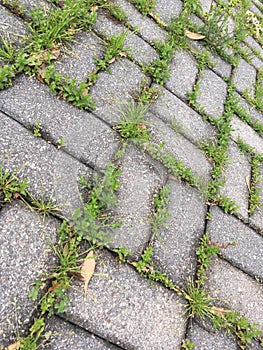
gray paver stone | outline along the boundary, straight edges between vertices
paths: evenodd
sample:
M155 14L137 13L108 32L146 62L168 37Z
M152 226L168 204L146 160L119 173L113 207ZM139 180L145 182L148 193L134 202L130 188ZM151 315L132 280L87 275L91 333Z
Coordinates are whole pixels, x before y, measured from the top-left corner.
M174 57L169 66L171 70L170 77L164 86L173 93L184 100L188 99L187 98L187 92L192 90L195 83L196 75L198 71L196 62L192 56L183 50L176 50L174 56Z
M248 36L243 40L250 46L250 47L258 52L261 56L262 58L263 56L263 49L259 43L252 37L250 35Z
M102 350L115 350L120 349L115 346L108 343L84 330L73 325L63 320L56 316L51 317L46 324L45 332L48 336L49 334L53 335L49 338L48 343L45 347L46 350L71 350L75 349Z
M108 244L113 248L118 248L122 246L133 251L134 256L141 254L146 244L149 240L151 235L151 228L150 219L153 208L153 196L164 183L166 178L166 170L153 162L143 153L133 146L129 146L126 151L121 161L120 168L122 172L119 178L120 184L117 197L118 201L118 205L114 213L114 217L118 220L122 221L123 225L119 228L115 229L112 234L113 240Z
M84 32L84 31L77 34L74 38L74 42L68 43L67 48L64 48L62 55L55 63L55 68L59 73L72 79L76 79L79 83L82 82L86 82L90 73L95 70L96 66L96 62L93 56L97 56L98 59L102 59L104 55L105 48L101 39L97 37L94 33L90 32Z
M12 43L17 46L20 46L22 42L26 37L26 35L28 32L27 27L23 24L22 20L18 19L17 17L0 5L0 32L1 38L2 38Z
M220 246L229 244L231 245L225 249L221 249L221 252L227 260L231 262L234 265L251 275L262 278L263 276L263 267L261 262L263 251L263 238L252 229L233 216L228 214L224 214L222 210L216 207L212 209L212 216L207 225L207 229L213 242L218 242ZM234 243L234 245L230 244Z
M55 219L47 218L44 223L38 216L23 204L11 202L11 205L6 205L4 209L0 212L0 275L1 279L0 288L0 346L7 346L12 344L16 339L17 334L23 336L27 334L28 327L32 321L31 318L35 309L37 301L33 301L27 296L32 287L33 282L40 277L41 272L47 271L48 266L53 266L57 263L56 259L49 246L48 242L55 242L55 233L60 223Z
M224 334L224 333L214 329L211 333L204 329L194 322L187 333L187 338L189 338L192 343L196 344L193 350L209 350L239 350L234 337L229 335Z
M165 41L166 37L166 33L165 30L161 29L153 20L148 17L144 17L132 4L127 1L123 0L115 0L115 3L123 9L127 16L127 20L130 25L139 29L139 33L141 34L142 38L149 42L150 43L154 43L154 41Z
M193 279L196 269L196 256L195 252L199 244L200 239L204 232L206 209L205 201L196 190L178 181L169 180L167 183L170 187L170 200L167 208L171 218L166 222L164 227L160 229L157 236L154 241L154 253L153 258L156 264L157 269L165 273L177 284L186 286L189 278Z
M238 141L239 136L245 143L254 148L256 152L261 153L263 153L263 138L262 138L258 135L256 131L255 131L248 125L235 116L233 116L232 121L231 119L230 125L232 129L231 134L231 136L234 141Z
M254 213L251 216L249 220L250 220L250 224L260 229L261 233L263 233L263 181L260 181L259 185L260 191L259 190L260 200L260 206L256 208ZM262 164L259 168L260 174L259 173L260 179L263 179L263 166Z
M223 260L216 258L208 270L206 286L210 296L218 299L229 305L232 310L236 311L247 318L250 323L257 323L260 330L263 331L263 321L262 317L263 311L263 289L261 284L257 282L252 278Z
M197 146L201 141L206 140L214 140L216 132L214 128L209 123L204 121L201 116L165 88L160 88L161 95L156 102L152 105L150 110L154 114L159 118L172 126L175 124L178 128L180 133Z
M247 88L254 96L254 85L256 81L256 69L245 61L244 59L241 59L238 64L237 68L234 70L233 75L233 81L236 86L238 93L243 93Z
M209 12L211 5L213 1L211 0L200 0L199 3L202 7L203 12L206 13L204 12Z
M89 165L100 168L105 168L106 164L110 161L117 150L119 146L116 133L107 125L92 114L74 107L65 101L57 99L51 92L47 91L46 87L35 79L22 75L16 80L14 85L10 88L0 92L0 109L14 118L25 126L33 129L37 122L41 122L41 132L44 132L46 138L56 144L58 140L64 138L65 144L62 149Z
M168 290L159 284L155 284L151 285L145 278L141 276L130 266L118 262L108 253L104 252L98 257L95 273L89 284L87 295L84 295L83 284L77 281L74 284L74 288L70 289L69 297L71 301L68 311L61 316L95 334L103 337L107 339L111 342L126 349L155 350L179 350L185 330L184 301L174 293Z
M161 20L168 23L171 22L171 18L175 18L178 17L181 12L183 8L183 6L182 1L178 0L158 0L155 6L153 13L157 15L161 18Z
M151 115L148 120L149 122L151 134L153 135L152 141L157 144L164 144L162 152L170 152L175 158L183 163L186 168L191 168L193 175L194 175L200 178L201 183L206 183L209 181L210 173L212 167L201 150L181 135L172 130L168 125L164 123L159 119Z
M197 103L201 104L205 109L206 114L213 117L219 117L223 114L224 110L224 105L227 93L227 84L219 77L215 73L208 69L205 69L200 79L201 81L199 88L200 95L197 98Z
M141 81L147 78L136 65L127 59L120 59L112 64L111 67L112 73L106 72L101 73L95 85L91 89L91 93L97 102L94 114L111 124L115 124L119 123L118 112L120 105L124 104L131 100L131 97L134 91L138 92Z
M157 52L145 41L141 38L130 31L126 29L127 33L127 36L124 43L124 48L128 48L128 52L131 53L136 63L141 65L149 63L153 60L158 58ZM110 37L114 34L119 34L125 31L123 25L109 18L104 14L99 14L97 19L93 27L94 31L102 35L106 35L106 37Z
M70 217L75 209L82 206L82 202L80 198L80 193L78 184L79 176L82 175L90 177L92 173L90 169L60 150L57 149L40 138L35 137L27 130L20 125L15 121L1 113L0 114L1 119L0 140L0 154L6 155L3 160L4 166L4 170L17 170L19 179L27 178L30 184L29 190L36 198L41 199L51 200L61 209L63 214Z
M234 142L230 142L228 152L228 159L226 167L223 172L225 180L224 186L220 188L220 193L221 195L229 198L236 203L236 204L240 208L237 210L237 214L244 218L247 222L248 218L249 192L248 185L247 183L250 183L251 168L247 158L240 150Z

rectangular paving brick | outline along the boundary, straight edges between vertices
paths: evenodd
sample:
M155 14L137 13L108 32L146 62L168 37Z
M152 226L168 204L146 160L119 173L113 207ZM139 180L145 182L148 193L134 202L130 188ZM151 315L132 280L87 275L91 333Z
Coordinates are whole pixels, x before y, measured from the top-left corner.
M158 284L151 285L147 280L136 272L133 267L120 263L108 253L101 252L98 258L95 273L89 284L87 295L84 295L83 287L83 283L76 281L73 286L69 291L69 295L71 302L69 309L66 313L61 315L72 323L79 325L85 329L97 335L107 339L111 342L125 349L158 350L177 350L181 349L181 342L184 336L185 328L184 301L171 291Z
M217 298L230 307L233 311L237 311L241 315L247 317L250 323L257 323L259 328L263 333L263 320L262 316L263 312L263 294L262 285L238 269L232 266L228 263L220 259L215 259L209 270L207 282L207 289L211 297Z
M215 73L208 69L205 69L203 73L200 78L201 83L198 90L200 94L197 99L197 103L204 107L206 114L213 117L219 117L223 115L224 109L224 105L227 94L227 84L219 77Z
M238 147L234 142L230 142L228 152L228 158L226 166L223 172L225 181L225 185L220 188L220 194L225 197L227 197L234 201L239 208L236 213L241 216L244 220L248 221L249 193L248 185L250 182L251 168L248 160L246 156L242 153Z
M190 168L192 171L193 175L198 177L203 184L207 183L209 180L212 167L208 160L199 148L198 148L184 137L171 129L168 125L164 123L159 119L152 115L148 120L151 133L152 133L153 137L152 141L157 144L161 144L164 143L163 152L170 152L175 158L183 163L185 167Z
M183 100L187 100L187 92L192 91L193 87L195 83L197 72L198 74L197 64L193 57L184 50L176 50L174 56L174 57L169 66L171 70L170 74L170 78L168 80L164 85L170 91Z
M221 249L221 252L225 258L233 264L251 275L258 277L262 279L263 275L262 255L263 253L263 238L251 228L244 224L239 220L233 216L228 214L224 214L222 210L216 207L212 208L212 218L208 221L207 230L210 235L212 242L217 242L221 245L231 244L236 242L236 245L231 245L225 249Z
M233 73L233 81L236 86L238 93L243 93L247 88L254 96L254 85L256 81L256 76L257 72L255 68L244 60L245 59L241 59L238 65L235 69Z
M214 140L216 134L215 130L211 125L211 124L203 120L201 116L192 109L186 104L165 88L160 88L160 96L155 103L151 105L150 111L163 121L171 125L171 126L176 125L178 132L182 134L189 140L193 143L198 146L201 141L208 140Z
M167 208L170 218L160 230L154 239L154 252L153 259L158 270L164 272L173 280L175 284L186 287L189 279L193 280L196 269L196 250L199 245L201 236L204 234L206 209L205 201L196 190L178 181L169 180L167 184L170 188L170 200Z
M114 218L118 221L122 221L123 225L115 230L110 234L113 239L109 244L112 248L118 248L123 246L127 249L132 250L133 256L138 257L144 249L151 236L151 227L150 220L153 209L153 197L164 184L167 174L164 168L154 162L144 153L133 146L129 146L120 162L120 168L122 172L119 178L121 184L117 194L118 204L114 211Z
M57 262L56 258L48 243L56 241L56 230L59 226L58 220L52 218L46 218L44 222L30 209L20 202L15 203L13 202L4 207L0 213L0 277L1 281L0 286L0 346L7 346L13 344L17 339L17 333L22 337L27 336L28 328L31 324L35 311L37 301L33 301L28 297L28 293L32 288L34 281L40 277L40 273L48 272L48 267L54 266Z
M63 214L70 217L75 209L82 206L78 181L81 174L88 178L91 177L91 169L85 166L61 150L57 150L54 146L49 144L41 138L34 137L32 133L27 130L15 121L1 113L0 144L0 154L5 155L3 159L4 171L8 171L17 170L19 179L27 178L30 184L29 189L34 196L39 199L51 200L61 209Z
M153 20L148 17L144 17L131 3L125 0L115 0L115 3L123 9L127 16L127 20L130 25L134 27L138 28L139 32L143 39L152 44L155 41L165 41L166 37L166 32L157 25Z
M256 152L261 153L263 153L263 139L258 135L256 131L255 131L248 125L235 116L233 116L232 121L231 119L230 125L232 129L231 134L232 139L236 141L240 138L246 143L250 146L254 148Z
M125 105L134 96L134 92L138 92L142 80L146 80L146 77L139 68L138 66L126 59L119 59L111 65L111 73L107 72L102 72L99 77L95 85L91 88L90 92L96 101L96 109L93 113L111 125L115 125L119 123L118 112L121 105Z
M64 146L61 148L83 162L97 168L105 168L107 163L111 160L114 154L119 147L116 133L107 125L92 114L86 111L82 111L63 100L58 100L52 93L47 90L46 86L35 79L22 75L16 80L12 87L0 92L0 109L24 125L32 130L39 121L41 124L41 131L44 135L46 139L56 144L60 139L64 138Z
M183 8L183 2L180 0L158 0L156 3L153 13L159 17L163 21L167 23L171 22L171 19L174 19L178 17L181 12Z

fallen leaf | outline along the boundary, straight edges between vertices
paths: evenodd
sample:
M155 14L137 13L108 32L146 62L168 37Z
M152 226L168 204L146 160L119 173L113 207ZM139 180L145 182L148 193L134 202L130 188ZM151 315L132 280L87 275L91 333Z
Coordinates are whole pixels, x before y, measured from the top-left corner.
M80 273L81 276L80 277L83 282L84 280L84 293L86 294L87 292L88 284L90 280L94 273L96 262L95 264L94 252L92 251L90 251L87 255L82 265Z
M249 191L250 193L250 177L248 174L245 179L246 179L246 183Z
M20 341L17 342L8 346L7 349L8 350L15 350L19 349L20 345Z
M185 34L189 39L196 40L201 40L205 38L205 36L201 34L192 32L188 30L187 31L186 29Z
M114 57L113 57L108 61L109 64L113 64L111 63L115 62L116 58Z

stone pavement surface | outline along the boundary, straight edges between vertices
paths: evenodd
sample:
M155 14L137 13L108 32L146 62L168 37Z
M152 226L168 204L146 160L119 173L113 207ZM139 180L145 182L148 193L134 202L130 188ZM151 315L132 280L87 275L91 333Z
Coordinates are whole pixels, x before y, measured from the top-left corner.
M120 160L121 176L115 215L123 221L123 226L113 232L109 248L98 252L95 274L90 281L87 296L83 292L83 283L75 279L67 292L71 303L66 312L54 315L47 320L46 331L50 336L45 349L102 349L140 349L172 350L181 349L183 342L188 339L195 344L194 349L239 349L237 338L214 329L195 319L191 322L185 317L186 300L159 283L151 283L130 264L120 263L113 252L114 248L124 247L132 250L132 259L138 260L148 244L153 247L153 260L158 270L166 274L179 288L186 288L190 279L195 279L197 264L196 251L204 234L209 232L211 242L222 247L229 244L213 261L208 271L205 287L210 295L247 318L263 332L263 182L258 181L259 205L251 212L251 194L255 173L251 159L256 154L263 155L263 138L252 122L258 122L263 129L263 112L244 96L247 88L255 98L255 85L263 65L263 49L251 35L242 45L260 53L251 60L241 59L236 68L214 55L211 60L217 64L200 72L196 56L184 49L176 50L170 63L170 76L160 88L161 95L151 105L147 116L154 143L163 145L162 152L169 152L202 181L203 192L172 175L166 167L143 150L130 142ZM121 146L121 140L116 128L118 107L131 99L143 80L152 87L159 87L144 71L143 66L157 59L159 54L154 45L155 40L166 40L166 31L150 16L143 16L130 1L118 0L117 4L125 11L130 25L125 43L133 57L124 55L111 63L111 71L102 71L90 91L96 102L95 110L82 111L63 99L59 99L40 81L23 73L16 75L11 86L0 91L0 152L5 172L17 170L19 179L28 178L30 192L37 198L52 199L66 218L70 219L76 208L83 207L78 176L83 175L90 179L107 166ZM41 273L58 263L48 244L57 240L56 231L62 221L56 217L42 218L20 201L14 199L8 203L1 203L0 218L0 349L14 343L18 336L25 336L37 313L36 302L29 299L28 292ZM100 59L105 55L105 38L123 32L123 25L101 9L91 30L79 32L55 63L56 72L76 79L78 83L85 82L96 66L95 54ZM250 122L237 114L233 115L227 154L228 158L223 170L225 181L219 194L234 201L239 208L235 213L225 213L220 203L208 203L205 198L205 190L210 182L214 164L201 148L202 141L216 142L218 130L203 114L219 120L225 112L228 87L226 78L231 78L235 84L235 93L240 99L240 104L248 113ZM11 2L0 1L0 34L19 47L21 38L29 32L24 22L33 7L50 8L56 6L47 2L23 0L26 17L21 17L2 4ZM164 185L170 185L170 198L167 207L170 217L157 235L153 235L151 219L154 197ZM178 17L184 7L181 0L157 0L154 12L163 21L169 23L171 16ZM204 113L189 104L188 94L199 83L197 102ZM254 1L250 11L263 17L263 1ZM242 152L240 139L253 149L253 155ZM259 180L263 180L263 161L257 165ZM212 1L202 0L203 11L209 11ZM33 136L37 123L41 123L41 137ZM260 349L261 345L255 339L248 349ZM64 138L64 147L57 147L58 140ZM194 42L193 47L203 49L201 44ZM136 26L137 31L130 30Z

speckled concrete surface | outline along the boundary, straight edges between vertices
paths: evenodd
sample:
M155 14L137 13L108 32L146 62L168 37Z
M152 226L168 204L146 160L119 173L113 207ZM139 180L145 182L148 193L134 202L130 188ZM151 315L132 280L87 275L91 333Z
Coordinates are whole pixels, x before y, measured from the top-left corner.
M146 72L145 66L150 65L161 56L155 41L167 41L170 22L181 14L185 1L177 0L157 0L153 12L144 17L136 8L133 1L114 0L127 13L125 24L120 22L106 9L93 7L98 16L90 29L81 28L70 43L59 43L59 58L53 62L56 72L75 80L77 84L85 83L96 70L97 59L103 59L110 36L126 32L124 48L119 57L110 60L108 70L100 70L96 81L91 84L83 94L90 93L96 104L94 109L82 110L52 93L37 71L35 76L17 72L9 87L0 90L0 155L3 172L16 170L19 181L27 177L30 191L35 198L48 200L60 209L59 213L70 222L75 209L83 207L84 196L79 179L81 175L90 180L101 174L109 162L115 162L121 170L120 186L116 194L118 204L108 213L124 224L107 234L112 238L107 248L97 250L95 273L89 283L87 294L84 294L82 282L74 278L66 293L71 298L67 311L46 317L44 348L50 350L78 349L103 350L183 350L183 344L192 343L194 350L240 350L240 344L235 336L214 329L209 321L196 318L186 319L187 300L161 283L150 281L136 271L135 266L148 246L153 248L152 260L143 269L151 275L154 266L159 272L168 276L178 288L186 289L195 278L199 266L196 251L204 234L209 233L209 244L220 247L220 252L209 267L204 287L216 307L227 307L245 317L263 332L263 208L263 161L253 168L255 154L263 155L263 110L252 101L256 91L255 85L263 65L263 40L249 34L240 45L254 55L249 61L244 54L236 65L230 63L201 41L187 40L190 49L179 48L175 50L167 68L170 75L160 86ZM16 193L10 201L5 201L0 182L0 350L5 349L28 333L35 317L40 315L36 301L29 300L28 293L35 279L59 262L50 248L50 242L57 242L56 230L61 223L61 216L43 217L24 204ZM150 153L145 144L130 141L122 154L115 157L123 144L117 125L120 121L119 108L137 97L142 87L159 89L159 95L151 102L144 121L137 124L151 132L150 142L155 144L155 153ZM16 49L22 48L30 30L26 22L34 17L30 11L38 6L45 11L58 9L53 1L21 0L23 15L14 7L14 0L0 1L0 38L12 42ZM170 197L161 215L169 214L169 219L153 234L154 202L163 185L170 185ZM207 199L208 190L213 191L215 172L215 163L210 153L203 151L209 146L213 151L225 147L227 158L221 169L219 197L213 201ZM228 124L221 122L231 114L227 104L229 79L234 83L234 93L237 98L234 112ZM210 52L211 64L200 72L198 57L206 49ZM114 250L123 247L132 251L125 263L119 261ZM235 213L225 213L222 200L233 200L239 207ZM250 7L251 12L262 18L262 1L254 0ZM164 164L157 160L167 153L179 162L176 172L171 161ZM247 350L262 349L259 337L247 345ZM195 103L190 104L189 95L197 85L199 89ZM209 11L213 1L201 0L202 12ZM200 181L192 187L186 180L190 173ZM240 145L240 139L252 149L249 155ZM252 213L251 204L254 199L259 204ZM203 23L199 17L192 16L194 23ZM0 60L0 67L13 63ZM63 9L64 1L60 0L56 5ZM218 134L220 129L226 132L227 137ZM40 136L34 135L38 124ZM246 91L250 91L251 98L246 97Z

